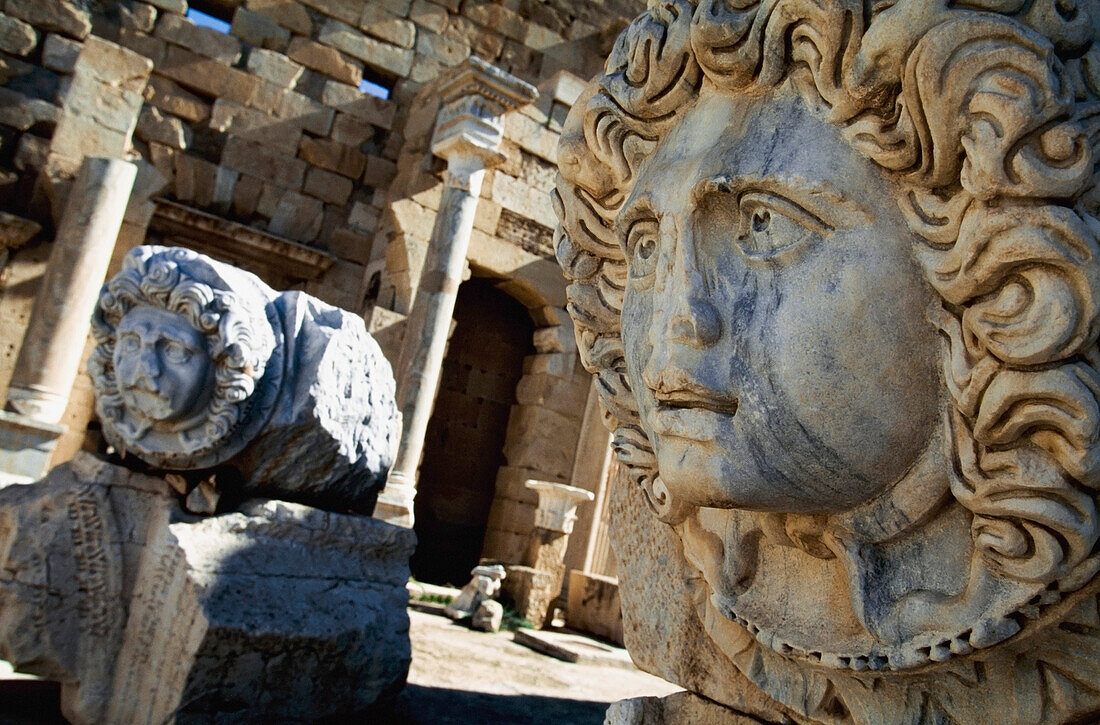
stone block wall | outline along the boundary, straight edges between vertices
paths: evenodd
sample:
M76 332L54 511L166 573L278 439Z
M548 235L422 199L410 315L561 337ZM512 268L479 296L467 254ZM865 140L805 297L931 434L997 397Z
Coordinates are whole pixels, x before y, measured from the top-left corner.
M643 0L206 0L196 7L229 23L227 34L196 25L187 18L187 0L0 0L0 394L4 394L46 258L60 202L54 187L85 154L124 155L140 164L138 198L118 242L116 257L137 242L191 243L156 224L159 199L205 214L199 232L221 224L223 232L207 239L205 250L247 267L233 248L243 236L291 246L272 285L298 288L365 316L388 357L395 361L439 202L444 164L427 151L436 111L432 90L441 73L473 54L539 86L540 100L506 116L505 163L487 173L469 254L470 268L525 305L537 329L512 412L486 547L512 551L529 528L533 500L522 486L523 478L569 480L588 378L579 366L565 307L564 281L553 259L551 236L555 221L548 195L553 184L558 131L584 80L599 70L619 31L646 6ZM141 87L133 119L116 103L74 79L81 52L91 47L104 59L115 53L149 60L153 70ZM78 447L91 402L80 379L66 421L76 434L54 459L58 463ZM75 112L98 120L99 146L78 134L65 155L64 117ZM359 90L364 79L389 90L385 100ZM318 262L307 270L294 267L303 254ZM540 450L537 440L553 438L554 455Z

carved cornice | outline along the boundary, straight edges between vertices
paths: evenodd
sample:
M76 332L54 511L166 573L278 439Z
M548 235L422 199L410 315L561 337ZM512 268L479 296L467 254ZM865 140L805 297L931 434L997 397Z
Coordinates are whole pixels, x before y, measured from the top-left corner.
M442 84L439 91L443 101L437 119L431 146L433 154L449 160L463 157L471 161L465 165L485 168L498 163L504 159L498 149L503 137L502 116L510 110L532 102L539 96L535 87L475 57L471 57L456 69L453 75Z
M230 221L181 204L158 198L150 229L165 236L169 236L195 251L245 267L267 269L290 280L317 280L336 262L335 258L321 251L237 222Z

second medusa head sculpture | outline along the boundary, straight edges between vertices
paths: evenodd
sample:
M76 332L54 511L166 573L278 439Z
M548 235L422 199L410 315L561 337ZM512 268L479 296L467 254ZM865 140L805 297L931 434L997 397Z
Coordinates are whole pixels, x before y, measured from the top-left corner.
M97 345L88 363L105 438L118 450L132 454L159 470L201 472L234 468L244 489L258 495L300 501L324 508L370 512L396 453L400 424L395 402L393 373L360 318L300 292L275 292L252 274L182 248L141 246L127 254L121 272L105 284L92 321Z
M623 33L605 67L572 108L559 151L557 256L570 280L569 297L583 362L596 376L619 458L654 513L673 533L695 619L725 665L775 699L791 718L865 722L987 719L1008 711L1021 721L1062 720L1100 709L1097 489L1100 485L1100 264L1097 157L1100 128L1100 18L1095 3L1066 0L898 0L676 0L656 2Z

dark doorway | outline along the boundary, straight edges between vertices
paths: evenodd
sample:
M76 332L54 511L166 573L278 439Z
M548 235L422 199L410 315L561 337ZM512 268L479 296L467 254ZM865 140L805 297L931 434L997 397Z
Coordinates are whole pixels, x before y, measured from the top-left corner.
M413 576L427 583L465 585L479 558L494 493L497 469L505 463L502 452L510 408L515 402L515 388L521 376L524 357L534 352L532 341L534 326L525 308L509 296L495 289L491 280L472 278L460 286L454 317L456 324L443 366L440 388L427 432L415 503L415 530L419 541L411 563Z

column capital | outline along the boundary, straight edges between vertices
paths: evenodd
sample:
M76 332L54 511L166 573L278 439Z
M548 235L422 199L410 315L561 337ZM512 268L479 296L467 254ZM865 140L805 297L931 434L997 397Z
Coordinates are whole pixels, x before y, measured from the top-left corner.
M476 57L472 56L459 65L438 89L442 99L431 144L432 153L448 160L451 171L459 175L491 167L501 162L504 158L499 149L503 136L503 115L514 108L533 102L539 96L535 87Z

